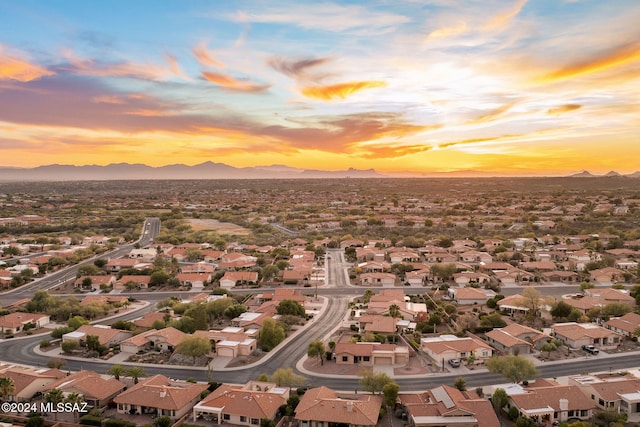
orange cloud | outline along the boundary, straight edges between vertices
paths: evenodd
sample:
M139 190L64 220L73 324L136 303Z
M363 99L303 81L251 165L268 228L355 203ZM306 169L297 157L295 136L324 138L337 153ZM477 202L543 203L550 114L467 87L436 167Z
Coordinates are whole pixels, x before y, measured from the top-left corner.
M560 114L576 110L581 108L582 106L578 104L564 104L557 107L551 108L547 110L547 114Z
M200 63L207 66L220 67L224 67L224 64L214 58L207 49L205 42L202 42L192 49L192 52L197 59Z
M443 27L433 31L429 34L428 39L436 39L457 36L466 32L469 28L466 22L460 21L457 25L448 27Z
M226 89L247 92L260 92L268 89L271 85L263 84L256 84L241 80L236 79L229 75L214 72L204 71L201 73L207 81L214 83Z
M54 73L38 65L32 64L24 60L5 56L0 56L0 75L0 80L16 80L22 82L28 82L46 76L53 75ZM0 45L0 55L2 55L2 48Z
M640 60L640 42L634 42L615 47L608 51L603 52L600 56L590 60L570 65L559 70L543 76L540 80L550 82L572 78L581 75L593 73Z
M511 109L516 103L510 103L497 108L486 113L481 116L471 120L466 123L468 124L475 124L491 122L495 120Z
M170 69L172 74L178 77L185 79L189 79L187 75L184 73L180 67L176 57L167 53L166 56L167 62L169 63Z
M308 86L302 89L302 92L306 97L311 98L328 101L336 99L344 99L349 96L362 90L386 86L386 83L381 81L361 81L359 82L349 82L330 85L314 86Z
M484 29L489 31L499 29L507 25L514 17L518 15L524 6L527 2L527 0L520 0L514 5L513 9L510 10L497 15L492 18L484 25Z

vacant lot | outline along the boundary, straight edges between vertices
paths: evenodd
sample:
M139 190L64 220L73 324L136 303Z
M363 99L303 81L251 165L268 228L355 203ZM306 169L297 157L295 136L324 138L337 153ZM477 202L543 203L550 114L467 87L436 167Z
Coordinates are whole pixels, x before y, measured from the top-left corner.
M220 234L237 235L246 235L250 234L250 230L232 223L223 222L213 219L189 219L188 221L194 231L209 230L214 230Z

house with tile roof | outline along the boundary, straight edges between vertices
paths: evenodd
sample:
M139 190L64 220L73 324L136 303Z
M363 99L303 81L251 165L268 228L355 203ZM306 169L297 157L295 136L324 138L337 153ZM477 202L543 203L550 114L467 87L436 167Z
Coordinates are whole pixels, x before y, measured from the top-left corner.
M240 356L247 356L255 353L257 346L257 341L258 329L251 329L247 332L244 328L236 327L227 327L221 330L195 331L193 335L202 337L210 341L212 348L212 352L215 356L222 357L229 357L234 358Z
M220 280L220 287L226 289L231 289L237 285L250 284L256 284L258 280L258 273L250 271L227 271L224 275Z
M383 400L381 395L361 394L341 394L329 388L323 386L308 390L302 397L295 411L294 417L301 427L321 427L333 423L354 427L358 426L367 427L372 427L377 424Z
M453 335L443 335L435 337L421 338L421 350L433 360L438 365L444 365L445 361L452 359L468 359L470 355L474 355L474 363L481 363L492 356L493 350L491 346L477 338L473 337L457 337Z
M613 331L592 323L584 323L569 322L565 323L555 323L551 328L555 336L569 346L578 349L585 345L593 345L600 349L611 349L615 348L622 342L623 336Z
M381 273L377 272L375 273L364 273L360 275L359 280L359 284L363 286L393 286L397 280L396 275L389 273Z
M50 316L45 314L35 313L15 312L0 317L0 332L7 334L14 334L24 330L25 326L29 325L35 328L40 328L49 324L50 320Z
M47 385L59 379L63 378L67 375L58 369L40 369L11 365L0 365L0 377L9 378L13 381L14 387L13 393L7 397L7 401L13 401L17 402L30 401L36 394L44 392Z
M192 419L195 423L200 419L218 424L229 424L245 426L259 425L261 419L269 419L274 420L281 405L284 405L289 397L289 388L279 387L274 383L255 381L251 381L243 385L223 384L204 399L197 403L192 410Z
M508 402L507 409L514 406L521 416L529 417L542 423L565 422L570 419L589 420L593 415L594 403L583 394L579 387L572 385L561 385L547 381L541 381L541 387L536 386L537 380L534 384L524 387L517 386L506 389L508 396Z
M604 305L611 303L621 303L629 305L630 307L634 307L636 304L635 298L630 295L628 291L624 290L620 290L612 288L594 288L590 289L586 289L584 293L588 296L602 300Z
M134 336L125 340L120 343L121 352L131 354L137 353L141 351L147 351L155 348L164 351L173 352L175 347L188 335L177 329L172 327L168 327L158 330L153 329Z
M129 286L133 287L137 289L147 289L151 280L151 275L123 275L121 278L116 280L113 284L113 290L125 290Z
M640 414L640 378L629 375L622 376L616 375L578 375L568 377L568 384L578 386L587 398L591 399L594 404L598 409L619 412L626 412L629 416ZM635 395L635 400L631 397Z
M631 338L638 327L640 327L640 314L632 312L628 313L621 317L612 318L608 321L604 323L604 327L608 329L624 336L628 338Z
M107 347L113 346L133 336L130 331L115 329L105 325L82 325L77 330L67 333L62 336L62 342L75 341L82 345L86 344L87 337L92 336L96 336L98 339L100 344Z
M172 381L162 375L157 375L144 379L130 388L116 396L113 400L117 407L117 413L124 414L139 415L166 416L174 420L178 419L189 413L200 399L201 393L209 388L207 384L203 384Z
M90 406L100 408L105 406L117 395L126 389L126 384L118 380L112 378L106 379L95 372L83 370L64 377L56 381L49 384L45 387L45 392L54 389L60 389L64 394L77 393L82 396L84 400Z
M386 334L391 334L397 332L397 325L398 319L389 316L375 315L363 315L357 319L360 326L360 330L364 332L368 332Z
M449 296L459 305L484 305L489 298L494 298L496 294L493 290L468 287L456 288L452 287L448 289ZM477 275L482 273L473 273Z
M485 427L497 427L501 425L489 400L482 398L472 391L461 391L453 387L442 385L421 393L403 393L398 396L400 402L407 414L409 423L413 427L445 426L460 427L478 426Z
M392 344L386 344L363 342L354 343L348 342L336 343L333 353L336 364L358 364L362 366L400 365L405 366L409 360L409 347Z

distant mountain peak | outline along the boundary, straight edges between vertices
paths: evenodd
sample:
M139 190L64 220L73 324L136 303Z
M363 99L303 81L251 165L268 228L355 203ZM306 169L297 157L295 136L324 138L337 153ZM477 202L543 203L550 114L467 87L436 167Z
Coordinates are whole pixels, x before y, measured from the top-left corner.
M593 177L597 176L593 174L586 170L584 170L580 172L575 174L570 175L570 177L578 177L576 178L585 177Z

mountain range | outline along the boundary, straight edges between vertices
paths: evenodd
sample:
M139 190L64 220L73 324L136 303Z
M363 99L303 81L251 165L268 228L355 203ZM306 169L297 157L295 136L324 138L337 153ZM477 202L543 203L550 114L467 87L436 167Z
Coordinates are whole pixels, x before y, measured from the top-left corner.
M416 174L382 174L373 169L360 170L352 168L336 171L313 169L303 169L282 165L273 165L238 168L226 164L209 161L192 166L177 164L155 167L142 164L119 163L104 165L86 165L82 166L53 164L31 168L0 167L0 181L46 181L131 180L226 179L277 179L348 178L434 177L442 178L467 177L497 177L505 175L473 170ZM613 171L603 175L595 175L587 171L583 171L568 176L578 178L603 177L623 177L640 178L640 171L625 176Z

